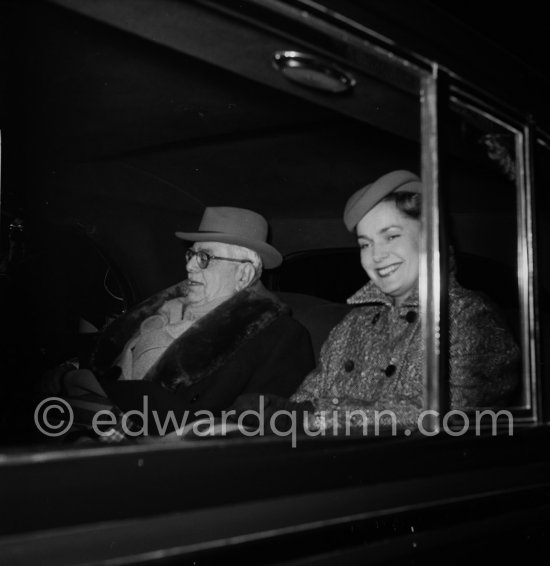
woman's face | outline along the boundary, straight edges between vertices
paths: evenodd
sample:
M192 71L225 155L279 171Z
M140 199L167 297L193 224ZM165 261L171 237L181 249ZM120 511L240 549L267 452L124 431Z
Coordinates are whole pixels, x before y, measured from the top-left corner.
M396 305L400 305L416 286L419 275L419 254L420 222L401 213L394 203L389 201L384 201L379 203L368 212L359 222L357 226L357 237L361 252L361 264L375 285L383 292L393 298Z

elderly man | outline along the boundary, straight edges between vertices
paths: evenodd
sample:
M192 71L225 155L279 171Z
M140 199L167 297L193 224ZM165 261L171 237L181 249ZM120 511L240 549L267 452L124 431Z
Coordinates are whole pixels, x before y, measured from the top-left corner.
M166 422L166 414L171 411L178 421L185 412L192 420L198 411L209 411L215 416L232 405L241 394L272 394L288 398L315 364L309 335L306 329L290 317L288 308L264 288L259 279L263 268L277 267L283 261L280 253L267 242L268 223L261 215L249 210L230 207L210 207L205 210L198 232L178 232L175 236L195 243L186 253L188 279L149 298L109 325L102 334L91 360L91 370L110 400L124 412L143 409L146 396L148 411L156 411L159 422ZM68 371L64 380L69 389L82 386L82 373Z

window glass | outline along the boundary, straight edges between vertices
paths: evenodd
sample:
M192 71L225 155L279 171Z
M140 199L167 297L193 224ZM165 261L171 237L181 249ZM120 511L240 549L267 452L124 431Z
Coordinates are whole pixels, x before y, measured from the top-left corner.
M518 131L501 120L456 97L452 102L445 127L446 134L442 144L443 181L445 185L443 207L446 219L448 263L448 316L451 406L470 408L529 408L531 404L531 389L529 372L524 372L521 349L528 327L522 324L523 309L518 284L518 277L527 277L518 261L522 243L518 220L520 207L518 196L523 189L517 150L522 140Z

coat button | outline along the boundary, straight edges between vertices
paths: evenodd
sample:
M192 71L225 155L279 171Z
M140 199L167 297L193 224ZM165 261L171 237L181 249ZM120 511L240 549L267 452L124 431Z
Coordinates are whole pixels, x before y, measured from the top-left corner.
M396 370L396 366L393 364L389 364L384 371L385 375L388 377L392 376L395 372Z
M412 323L416 321L417 319L417 314L416 312L411 310L412 311L407 312L405 318L407 322Z
M199 398L199 394L195 394L191 399L190 401L191 403L195 403Z
M349 373L350 372L354 369L354 364L353 360L347 360L344 365L344 367L345 371Z

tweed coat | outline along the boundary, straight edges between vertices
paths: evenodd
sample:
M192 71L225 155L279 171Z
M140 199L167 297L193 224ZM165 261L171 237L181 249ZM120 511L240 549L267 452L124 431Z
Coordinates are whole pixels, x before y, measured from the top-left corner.
M198 411L210 411L216 416L231 405L240 394L271 394L288 398L296 389L315 364L309 333L300 323L290 317L289 309L259 283L238 293L205 315L174 341L141 381L119 381L120 369L113 364L127 342L134 336L145 319L158 313L168 301L181 300L182 316L186 307L187 286L184 282L149 298L106 328L92 356L91 368L111 400L124 411L142 410L145 395L149 412L155 410L163 422L169 410L178 418L187 411L191 420Z
M422 364L423 352L419 308L418 292L413 292L401 306L394 306L390 298L369 282L347 301L356 306L332 331L322 347L318 367L304 381L291 400L297 402L312 401L317 411L334 414L326 418L342 421L346 411L362 410L372 423L373 411L389 410L395 412L397 425L415 425L422 409L424 392ZM449 289L450 351L450 384L451 406L455 409L505 404L517 385L518 375L519 350L505 324L488 302L481 295L463 288L451 277ZM360 424L352 419L351 424Z

